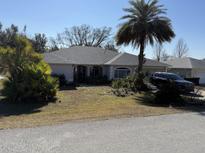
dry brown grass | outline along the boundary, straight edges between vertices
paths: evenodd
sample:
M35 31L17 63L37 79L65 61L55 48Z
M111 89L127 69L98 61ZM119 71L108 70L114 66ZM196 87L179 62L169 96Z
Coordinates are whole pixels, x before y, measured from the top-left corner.
M10 128L25 127L30 127L42 125L46 125L57 124L62 123L66 121L81 120L86 119L101 119L135 116L146 116L168 114L182 112L182 110L166 107L156 107L143 104L143 101L149 101L150 98L146 99L144 94L138 94L131 96L123 98L112 95L110 87L102 86L97 87L79 87L75 90L66 90L58 92L58 101L55 103L51 103L44 105L36 105L26 104L22 105L20 104L16 105L7 103L5 104L1 103L0 108L0 129Z

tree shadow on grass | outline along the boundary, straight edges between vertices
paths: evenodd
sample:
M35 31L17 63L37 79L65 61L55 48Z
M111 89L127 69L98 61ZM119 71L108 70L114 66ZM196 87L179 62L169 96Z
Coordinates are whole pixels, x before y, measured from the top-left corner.
M141 104L144 105L154 107L164 107L182 110L187 111L200 113L198 114L205 116L205 100L198 99L202 96L195 96L191 97L183 96L181 97L181 101L180 101L176 103L175 102L171 103L157 103L155 100L155 95L149 92L147 93L145 93L144 96L139 96L135 97L136 102Z
M9 103L4 100L5 99L0 99L0 119L1 117L12 116L16 116L24 114L31 114L41 112L41 111L40 107L41 108L49 104L49 102L36 102L20 103ZM53 101L52 103L54 103Z

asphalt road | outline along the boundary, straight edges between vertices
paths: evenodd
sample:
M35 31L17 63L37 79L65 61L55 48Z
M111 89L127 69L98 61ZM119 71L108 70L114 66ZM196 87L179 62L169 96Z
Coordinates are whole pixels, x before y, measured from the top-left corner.
M102 121L72 122L55 126L49 126L34 128L21 129L1 130L0 133L0 152L205 152L205 114L201 113L188 113L184 114L180 114L161 116L138 118L134 118L114 119Z

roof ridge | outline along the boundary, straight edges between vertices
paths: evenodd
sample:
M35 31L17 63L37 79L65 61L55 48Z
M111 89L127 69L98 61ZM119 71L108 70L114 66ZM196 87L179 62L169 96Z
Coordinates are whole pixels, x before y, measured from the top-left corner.
M98 46L94 47L96 46L71 46L73 47L66 48L64 49L75 48L89 48L98 49L102 50L102 52L110 51L111 52L118 52L113 50L103 48Z
M122 53L120 53L115 56L110 60L106 62L105 63L105 64L109 64L121 57L124 53L120 52Z

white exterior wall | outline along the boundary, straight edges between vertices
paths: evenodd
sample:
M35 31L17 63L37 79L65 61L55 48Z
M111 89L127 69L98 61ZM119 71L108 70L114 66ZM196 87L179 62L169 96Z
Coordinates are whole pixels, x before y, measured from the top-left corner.
M74 79L73 78L74 74L73 76L74 72L73 74L73 67L72 65L64 64L50 64L50 65L52 69L52 73L59 74L64 74L66 78L67 81L69 82L73 82Z
M192 72L192 77L200 78L199 84L200 83L201 84L205 84L205 69L193 69Z
M50 64L50 65L52 69L52 73L60 74L64 74L66 78L67 81L69 82L73 82L74 80L74 71L73 73L74 69L73 66L68 64ZM115 78L114 77L115 69L120 68L126 68L130 69L130 73L133 74L135 71L136 67L134 66L103 66L103 75L106 75L110 81L111 80ZM149 74L160 71L166 71L166 67L144 67L143 70L144 68L144 73L149 73ZM87 76L89 76L89 69L86 70L88 70L87 72ZM92 66L86 66L89 68Z
M133 74L135 72L136 66L110 66L109 69L109 75L108 77L110 80L115 79L114 76L115 70L118 68L127 68L129 69L131 74ZM167 68L165 67L143 67L143 72L146 73L151 74L155 72L166 72L167 70Z

